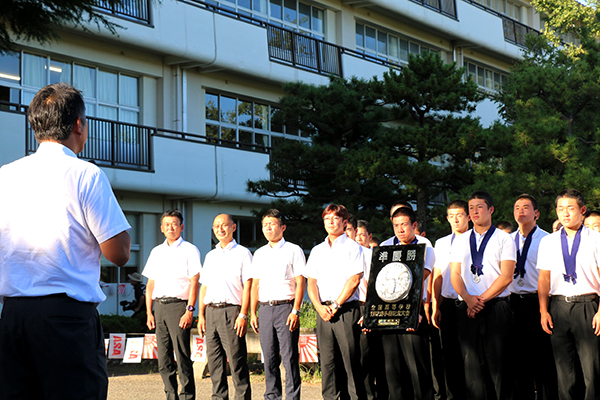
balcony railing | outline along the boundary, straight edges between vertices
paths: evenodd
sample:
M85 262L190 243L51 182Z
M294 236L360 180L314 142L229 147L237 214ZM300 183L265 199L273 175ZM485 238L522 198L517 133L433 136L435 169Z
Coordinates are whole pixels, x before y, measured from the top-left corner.
M130 19L148 24L150 24L150 0L121 0L121 4L112 6L107 1L101 0L97 0L97 7L106 12L118 17Z
M285 62L297 67L308 69L324 74L342 76L341 55L342 51L341 47L328 43L324 41L283 28L271 25L267 25L267 34L270 58Z
M526 35L530 33L540 34L539 32L519 22L505 16L502 16L503 27L504 35L505 40L520 46L525 47L526 45Z
M151 137L155 129L153 128L101 119L88 116L88 138L84 150L79 154L80 158L92 161L101 166L106 166L147 171L152 171L151 158L152 144ZM33 131L28 124L26 137L27 153L33 153L39 148Z
M156 129L155 136L179 140L210 144L223 147L227 147L256 152L265 153L270 153L270 147L258 144L249 143L236 141L198 134L177 131L164 129Z
M410 0L412 1L434 10L446 16L456 19L457 17L456 7L455 0Z

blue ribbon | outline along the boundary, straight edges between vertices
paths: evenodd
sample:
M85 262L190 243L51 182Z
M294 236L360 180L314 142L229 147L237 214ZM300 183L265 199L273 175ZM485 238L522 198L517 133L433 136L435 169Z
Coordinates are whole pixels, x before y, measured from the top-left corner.
M487 232L486 232L478 251L476 244L475 229L473 229L470 238L470 246L472 263L471 268L471 273L474 275L480 276L484 274L482 270L483 266L483 257L485 249L489 241L495 230L495 226L491 225Z
M561 244L566 273L567 274L563 274L565 282L571 282L576 285L577 274L576 273L576 258L578 250L580 245L583 225L579 227L579 228L575 236L570 254L569 255L567 237L565 228L564 227L561 233Z
M519 232L516 233L515 238L515 243L517 250L517 259L515 271L514 278L520 277L523 278L526 272L525 269L525 265L529 248L530 247L533 235L537 228L537 224L531 231L528 236L527 236L521 253L519 249Z

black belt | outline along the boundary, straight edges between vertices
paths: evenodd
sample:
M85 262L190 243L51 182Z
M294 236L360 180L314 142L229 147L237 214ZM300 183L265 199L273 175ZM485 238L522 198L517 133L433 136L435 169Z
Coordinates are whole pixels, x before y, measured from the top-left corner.
M596 301L598 299L598 295L596 294L585 294L587 295L569 296L562 296L560 295L552 296L552 299L554 299L567 302L568 303L579 303Z
M351 301L343 303L344 304L339 304L340 308L345 307L351 306L355 306L360 302L357 300L353 300L355 301ZM333 304L333 301L325 301L320 304L328 306Z
M266 302L259 302L260 305L265 305L274 306L286 304L290 304L290 303L294 302L294 299L291 299L287 300L270 300Z
M172 297L165 297L161 298L158 298L155 300L162 304L168 304L182 302L186 302L188 301L183 299Z
M220 303L209 303L208 306L214 308L222 308L234 306L238 306L235 304L229 303L225 303L224 302Z
M497 297L490 300L485 301L484 305L492 305L500 301L508 301L509 297L507 296L503 297ZM464 300L458 302L457 305L464 303L466 302Z
M522 299L533 299L537 300L538 298L538 294L536 293L525 293L521 294L515 293L511 293L510 297L513 299L517 298Z
M462 302L458 299L457 299L445 297L442 296L443 301L441 302L448 302L455 305L456 306L457 306Z

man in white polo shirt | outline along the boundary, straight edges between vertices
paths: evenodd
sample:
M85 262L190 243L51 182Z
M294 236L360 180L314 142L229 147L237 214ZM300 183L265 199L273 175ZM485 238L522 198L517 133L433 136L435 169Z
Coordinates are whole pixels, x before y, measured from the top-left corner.
M364 262L361 246L346 236L345 231L349 214L344 205L330 204L322 213L325 229L328 235L325 241L312 248L306 267L307 286L309 296L317 312L317 338L320 352L322 379L322 393L324 400L336 400L342 394L353 400L366 398L360 362L360 347L359 340L361 329L358 324L360 317L358 285L363 274ZM337 383L347 381L347 385L342 386Z
M266 212L262 219L262 231L269 243L256 251L253 258L252 271L251 316L250 322L253 329L259 336L264 359L265 375L265 399L281 400L283 396L280 366L282 360L286 371L286 399L300 400L300 378L298 344L300 323L299 316L305 290L305 279L302 274L306 263L304 253L300 247L285 240L282 235L286 229L285 217L279 210L271 209ZM259 302L258 317L257 311Z
M600 314L598 310L598 296L600 292L600 234L582 225L586 209L583 195L578 190L568 189L560 193L556 200L556 213L562 225L562 229L544 237L541 241L539 249L537 267L539 271L538 288L542 328L550 335L557 370L559 399L563 400L568 399L581 399L590 400L600 398ZM585 392L583 396L577 394L576 371L580 368L583 373Z
M442 349L447 395L449 400L465 399L465 379L463 363L458 336L457 307L458 295L452 286L450 268L450 259L452 247L457 238L469 229L468 203L463 200L454 200L447 206L447 220L451 227L452 233L437 240L435 244L436 261L434 267L432 282L432 289L433 309L432 322L439 330Z
M150 330L156 328L159 372L163 381L167 400L195 400L195 386L193 366L191 359L190 336L196 301L198 296L199 276L201 268L200 253L197 247L181 238L184 227L182 214L177 210L168 210L161 216L161 232L167 237L163 243L152 250L142 274L148 278L146 293L147 326ZM178 394L177 374L181 383L181 389Z
M451 252L451 282L462 301L458 308L458 331L465 370L467 399L485 399L487 391L494 391L498 400L508 399L512 394L512 380L510 375L508 351L509 337L512 320L512 313L508 300L509 293L508 286L512 281L515 267L516 256L515 245L509 234L492 226L492 215L494 211L492 196L485 192L476 190L469 198L469 215L473 223L473 229L456 238ZM489 388L488 382L494 386Z
M213 220L213 232L219 241L215 248L208 253L205 259L201 280L198 328L201 335L206 335L207 360L212 382L213 398L228 399L227 373L226 364L228 359L235 389L235 400L251 400L251 392L245 335L247 328L247 316L250 305L252 255L248 249L236 243L233 236L237 226L229 214L220 214Z

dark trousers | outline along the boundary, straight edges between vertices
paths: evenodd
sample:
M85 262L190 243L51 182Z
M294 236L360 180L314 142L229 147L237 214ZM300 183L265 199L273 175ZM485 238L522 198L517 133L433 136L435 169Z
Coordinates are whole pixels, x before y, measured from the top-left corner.
M539 300L537 294L529 294L523 295L511 294L510 303L514 318L514 324L510 348L512 355L511 365L514 373L515 384L514 399L519 400L558 400L557 374L549 335L544 332L540 323Z
M595 335L592 329L592 321L595 314L598 310L598 300L590 302L574 303L568 303L562 300L552 299L550 306L550 312L554 326L551 340L557 371L559 396L560 400L573 399L579 399L591 400L600 398L600 338ZM583 397L577 396L576 383L577 357L579 360L585 384L585 393Z
M477 314L475 318L469 318L467 314L467 304L463 301L458 307L458 331L465 370L466 384L466 399L492 399L503 400L512 398L512 379L510 373L508 352L509 338L512 321L512 312L507 298L496 298L487 302L483 310Z
M322 378L322 394L324 400L335 400L344 392L337 382L347 382L347 393L350 399L354 400L358 399L362 400L366 398L360 362L360 347L359 340L361 328L358 324L360 317L360 312L357 301L343 304L330 321L325 321L317 314L317 338L320 355Z
M299 328L292 332L286 324L288 317L294 304L289 303L272 306L262 304L258 311L259 325L259 337L264 358L265 378L265 400L282 400L282 384L280 366L282 361L286 372L286 399L293 400L300 400L301 381L300 377L298 344L299 338Z
M39 297L27 297L5 298L0 324L0 400L32 400L102 400L107 398L108 382L103 334L95 304L76 301L63 294Z
M455 300L450 298L444 298L440 306L441 315L440 326L440 335L444 368L445 372L446 392L448 400L462 400L466 399L465 390L465 374L462 356L458 336L457 305Z
M159 372L163 381L167 400L195 400L195 386L193 364L191 360L190 337L191 328L183 329L179 327L180 319L186 311L187 301L182 301L166 304L155 301L155 317ZM177 374L181 384L181 389L178 395L178 389ZM175 363L174 352L177 359Z
M421 309L422 321L418 328L415 332L383 332L382 337L383 350L389 394L389 400L433 400L433 386L431 374L427 321Z
M226 364L228 358L235 391L235 400L251 400L251 391L247 358L246 338L237 336L234 324L240 312L241 306L231 306L223 308L214 308L207 306L205 315L206 321L206 334L205 332L208 365L212 382L212 399L228 399L228 389Z
M361 364L363 373L367 399L372 400L377 399L384 400L388 399L389 394L388 392L385 371L385 364L381 362L383 356L382 335L380 331L362 332L360 336L361 360ZM364 305L360 305L361 313L364 317Z
M432 369L432 377L434 393L434 398L437 400L446 400L447 398L446 383L443 358L441 344L440 331L432 324L428 324L428 336L430 347L430 361Z

